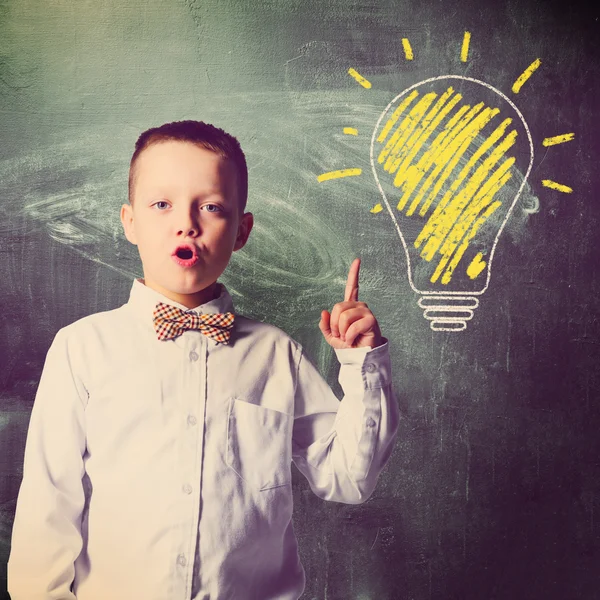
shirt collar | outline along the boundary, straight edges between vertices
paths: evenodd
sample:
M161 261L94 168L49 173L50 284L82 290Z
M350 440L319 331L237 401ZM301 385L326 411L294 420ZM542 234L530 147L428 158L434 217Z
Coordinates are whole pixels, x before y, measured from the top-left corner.
M166 297L162 294L144 284L142 279L135 279L130 292L129 300L127 304L137 315L141 316L144 320L149 319L150 325L152 322L153 314L158 302L162 302L179 308L185 311L192 310L198 314L206 314L230 312L234 312L234 308L232 299L224 284L218 283L220 292L218 297L210 301L191 309Z

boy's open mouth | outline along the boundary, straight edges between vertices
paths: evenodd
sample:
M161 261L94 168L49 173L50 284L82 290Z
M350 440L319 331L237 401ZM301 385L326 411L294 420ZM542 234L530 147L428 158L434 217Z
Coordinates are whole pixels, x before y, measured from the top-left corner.
M172 256L176 263L182 266L191 266L197 262L198 258L197 252L194 247L186 245L178 246L172 255Z

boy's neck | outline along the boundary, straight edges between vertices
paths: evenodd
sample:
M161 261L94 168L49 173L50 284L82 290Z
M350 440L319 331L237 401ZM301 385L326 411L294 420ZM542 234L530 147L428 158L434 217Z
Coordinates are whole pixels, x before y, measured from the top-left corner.
M192 294L181 294L163 288L153 282L148 282L142 278L140 282L152 289L160 293L167 298L176 302L184 306L190 310L217 298L220 292L220 284L215 282L206 288Z

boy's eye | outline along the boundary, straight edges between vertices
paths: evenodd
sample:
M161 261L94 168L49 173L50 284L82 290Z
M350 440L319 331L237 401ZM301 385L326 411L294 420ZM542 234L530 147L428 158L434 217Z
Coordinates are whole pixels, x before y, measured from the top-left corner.
M168 203L165 201L157 201L153 206L161 210L168 208Z
M215 204L208 204L203 207L209 212L213 212L215 213L221 211L221 207L219 205Z

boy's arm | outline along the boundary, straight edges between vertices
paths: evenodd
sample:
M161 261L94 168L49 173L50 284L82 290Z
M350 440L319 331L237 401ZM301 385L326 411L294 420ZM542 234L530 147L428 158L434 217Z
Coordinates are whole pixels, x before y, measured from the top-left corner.
M83 457L85 450L84 402L87 398L87 392L74 373L66 335L61 330L57 335L48 353L30 419L24 461L23 478L18 497L8 569L8 587L12 600L25 600L76 599L70 588L74 578L74 563L82 548L82 538L80 524L84 501L82 479L84 472Z
M398 406L392 390L390 361L387 340L375 349L363 348L337 349L336 353L340 364L339 380L344 392L343 400L339 402L321 375L303 353L300 360L296 393L296 413L293 436L293 459L299 469L307 478L314 492L323 499L354 504L364 502L374 490L378 477L391 453L397 433L399 415Z
M390 360L387 340L381 337L377 321L367 305L358 301L358 281L360 262L357 258L351 266L343 302L336 304L330 315L328 311L322 311L320 328L327 342L335 349L340 365L339 381L344 392L344 399L339 403L322 377L303 353L298 368L295 417L293 437L293 457L298 467L308 479L314 492L326 499L349 503L358 503L367 499L374 489L378 477L391 453L398 428L399 411L392 389Z

